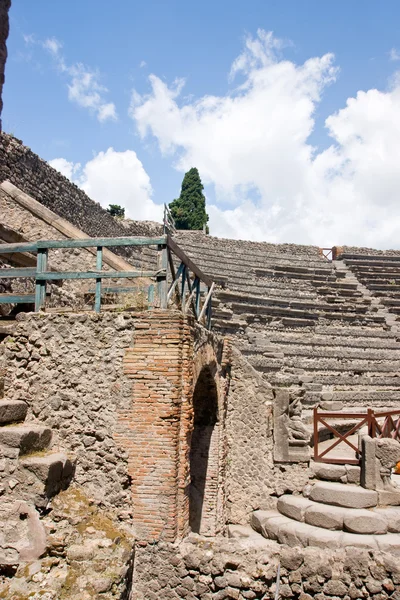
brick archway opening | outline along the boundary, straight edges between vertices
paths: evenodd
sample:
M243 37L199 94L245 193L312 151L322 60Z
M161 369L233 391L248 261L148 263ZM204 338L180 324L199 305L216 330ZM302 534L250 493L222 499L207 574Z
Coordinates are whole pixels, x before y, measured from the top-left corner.
M218 485L218 458L219 436L218 409L218 396L215 378L215 374L209 365L202 369L197 380L193 395L194 425L191 439L190 458L189 520L189 525L192 532L208 535L215 535Z

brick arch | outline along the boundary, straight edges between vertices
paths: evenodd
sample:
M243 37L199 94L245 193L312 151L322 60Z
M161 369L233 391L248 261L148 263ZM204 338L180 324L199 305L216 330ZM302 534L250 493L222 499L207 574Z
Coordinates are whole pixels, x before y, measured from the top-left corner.
M189 526L191 531L202 534L214 535L216 528L216 518L218 493L220 423L218 405L218 394L216 382L217 368L215 362L202 368L195 384L192 401L193 407L193 428L190 441L189 466L190 470L189 503Z

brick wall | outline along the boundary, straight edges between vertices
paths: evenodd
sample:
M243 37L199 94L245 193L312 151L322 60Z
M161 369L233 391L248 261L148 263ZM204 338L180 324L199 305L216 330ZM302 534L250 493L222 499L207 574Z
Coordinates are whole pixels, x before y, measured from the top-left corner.
M121 431L116 433L116 438L128 455L128 470L131 480L132 500L135 526L140 541L151 541L161 539L173 541L186 535L189 531L190 487L190 450L194 416L193 397L194 383L205 364L214 364L214 377L219 378L216 355L210 343L196 349L196 339L200 332L177 311L157 311L155 318L150 313L136 325L134 346L126 351L124 362L124 374L133 380L132 403L128 409L120 412ZM207 474L213 492L209 497L206 513L217 521L217 487L220 446L218 435L210 449L214 458L209 461L212 466ZM223 404L223 396L219 395L218 403Z

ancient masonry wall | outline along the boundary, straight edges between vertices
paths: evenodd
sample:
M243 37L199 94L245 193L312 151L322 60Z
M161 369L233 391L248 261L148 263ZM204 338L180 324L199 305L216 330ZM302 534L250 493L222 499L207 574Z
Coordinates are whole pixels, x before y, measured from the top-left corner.
M11 4L11 0L0 0L0 118L2 111L3 106L2 95L2 91L5 80L5 67L7 56L7 50L6 41L8 36L9 30L9 21L8 12L10 8ZM0 120L0 133L2 129L1 117Z
M69 180L39 157L29 148L23 145L21 141L3 132L0 136L0 182L8 180L41 203L85 232L92 237L112 237L132 235L158 235L160 231L141 222L132 222L127 226L115 219L96 202L89 198L85 193ZM110 198L110 204L115 199Z
M227 514L229 523L247 524L252 510L273 508L276 502L276 498L286 492L300 492L309 480L308 464L296 464L274 465L273 456L273 391L270 385L246 360L238 350L232 348L231 365L231 376L226 418L227 446L227 471L226 480Z
M223 354L222 343L209 333L187 321L179 311L155 311L142 313L20 314L16 332L5 341L5 397L12 400L25 400L29 406L27 422L38 422L50 426L54 432L53 449L61 448L77 456L76 480L101 505L119 510L122 517L133 521L139 541L153 541L161 538L172 541L187 534L189 519L189 455L193 416L192 397L194 384L205 365L214 364L216 378L220 380L221 415L224 409ZM224 485L221 474L219 496L215 501L214 518L223 526ZM220 448L215 448L217 464L223 464L219 457Z
M136 552L134 578L131 600L167 600L181 598L188 600L259 599L275 598L277 570L280 563L280 579L279 598L290 598L306 600L373 598L377 600L400 600L400 568L397 558L387 553L373 552L354 547L332 551L321 548L290 548L271 542L259 547L247 541L199 538L189 539L179 545L161 544L157 547L138 548Z

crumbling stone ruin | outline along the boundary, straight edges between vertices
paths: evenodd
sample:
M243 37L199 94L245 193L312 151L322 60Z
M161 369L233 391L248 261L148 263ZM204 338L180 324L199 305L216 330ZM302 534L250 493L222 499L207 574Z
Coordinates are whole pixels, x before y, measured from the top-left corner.
M190 312L130 304L106 307L98 314L78 299L87 292L66 282L48 287L50 302L37 314L31 305L2 303L1 347L2 398L0 402L0 518L3 526L0 538L0 597L168 599L273 598L278 590L281 598L398 598L400 590L400 493L393 470L400 458L398 432L399 355L396 278L400 263L400 253L350 248L335 249L335 261L328 262L315 247L222 240L194 232L177 232L173 239L194 263L216 281L211 332L196 324ZM27 206L12 186L0 186L1 240L6 244L40 240L69 239L60 229L57 215L90 236L138 235L141 223L131 224L128 232L104 211L12 136L1 134L0 174L40 203ZM50 256L50 268L70 271L95 268L95 257L86 248L58 251ZM155 268L156 255L146 248L140 252L122 249L118 258L139 269ZM3 294L22 293L19 281L3 279ZM2 268L19 267L17 254L7 256ZM161 228L144 226L143 235L160 235ZM322 424L326 414L336 414L332 429ZM24 264L35 265L35 257L25 253ZM377 435L390 429L391 438ZM315 430L315 410L321 419ZM347 442L339 441L354 429Z

